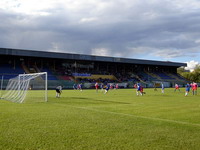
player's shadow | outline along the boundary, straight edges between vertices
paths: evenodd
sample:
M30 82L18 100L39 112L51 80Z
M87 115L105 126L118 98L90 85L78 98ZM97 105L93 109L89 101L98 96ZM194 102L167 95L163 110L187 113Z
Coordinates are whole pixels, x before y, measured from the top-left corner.
M95 99L83 97L69 97L69 99L74 100L79 100L79 103L81 99L82 100L87 101L87 103L91 103L95 104L99 103L97 104L102 103L109 103L114 104L112 103L119 104L132 104L130 103L125 102L111 101L105 100Z
M172 95L165 94L161 94L159 95L152 95L150 96L159 97L175 97Z

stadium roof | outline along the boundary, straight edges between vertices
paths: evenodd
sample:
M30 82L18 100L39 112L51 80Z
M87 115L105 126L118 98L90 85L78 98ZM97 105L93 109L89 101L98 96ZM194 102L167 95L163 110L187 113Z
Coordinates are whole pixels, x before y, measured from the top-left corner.
M44 58L48 58L67 59L76 60L95 61L109 62L122 63L138 64L145 65L150 65L169 66L175 66L173 67L187 66L187 64L185 63L174 62L166 61L158 61L150 60L134 59L115 57L96 56L92 55L74 54L68 53L50 52L39 51L27 50L16 49L4 48L0 48L0 55L18 56L35 57Z

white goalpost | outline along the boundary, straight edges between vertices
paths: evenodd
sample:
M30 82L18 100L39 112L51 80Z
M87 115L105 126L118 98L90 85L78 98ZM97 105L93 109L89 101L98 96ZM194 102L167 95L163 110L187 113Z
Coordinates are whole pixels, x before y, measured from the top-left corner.
M3 99L14 102L18 103L27 102L46 102L48 101L47 96L47 72L43 72L39 73L25 74L20 74L16 77L9 80L5 90L3 92L1 99Z

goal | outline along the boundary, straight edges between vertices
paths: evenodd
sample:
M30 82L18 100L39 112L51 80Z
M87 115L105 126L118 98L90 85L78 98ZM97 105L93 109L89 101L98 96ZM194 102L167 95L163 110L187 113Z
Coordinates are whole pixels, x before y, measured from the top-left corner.
M10 101L19 103L26 102L46 102L48 101L47 96L47 72L40 72L42 73L24 74L20 74L16 77L9 80L5 90L3 92L1 99L4 99Z

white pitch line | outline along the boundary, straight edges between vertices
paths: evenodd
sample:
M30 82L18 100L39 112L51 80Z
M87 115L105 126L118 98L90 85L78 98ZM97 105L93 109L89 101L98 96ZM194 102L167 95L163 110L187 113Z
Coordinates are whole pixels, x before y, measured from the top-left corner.
M107 113L117 115L129 116L130 117L140 118L152 120L167 122L172 123L187 125L192 126L200 127L200 124L191 123L187 122L172 120L168 119L164 119L152 117L141 116L129 114L124 113L120 113L108 111L94 109L86 107L77 107L69 105L66 105L74 108L76 108L81 109L94 111L99 112Z

